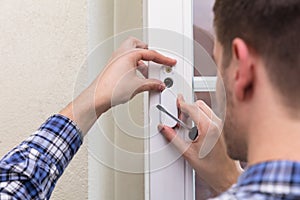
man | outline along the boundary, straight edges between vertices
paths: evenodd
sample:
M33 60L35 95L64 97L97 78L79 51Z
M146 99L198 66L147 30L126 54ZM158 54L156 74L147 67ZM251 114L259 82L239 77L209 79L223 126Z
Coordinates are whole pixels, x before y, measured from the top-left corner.
M223 77L227 96L226 102L227 110L223 134L214 147L207 155L201 153L201 148L207 139L219 137L220 133L221 121L203 102L197 102L192 105L185 103L183 97L179 96L178 103L181 111L192 118L196 124L200 134L198 139L190 146L178 137L172 128L160 125L161 132L176 146L204 180L219 193L224 192L217 199L300 199L300 156L296 151L300 141L299 105L300 91L294 90L300 81L298 77L300 70L299 48L300 6L300 0L217 0L214 8L215 16L215 24L217 36L214 55L219 68L219 78ZM145 73L146 66L139 61L144 60L150 60L167 65L174 65L176 61L165 57L155 52L146 50L146 45L136 40L127 40L116 53L107 67L91 85L83 93L61 112L48 120L34 135L11 152L0 162L0 198L9 199L13 197L37 199L49 198L57 180L79 147L82 141L81 132L83 137L98 117L112 106L125 102L139 92L147 90L161 91L165 88L160 81L155 80L141 79L136 76L135 69L139 69ZM236 164L230 157L248 162L249 167L240 177L236 185L227 190L234 183L241 172ZM125 74L129 77L125 80L129 80L122 90L114 91L117 82Z
M214 11L215 16L214 23L217 36L214 51L214 56L219 69L219 78L223 78L226 94L226 113L223 133L229 157L235 160L248 161L248 167L239 178L236 184L214 199L300 199L300 156L299 152L300 142L300 92L298 88L300 84L300 0L216 0ZM188 148L183 154L203 179L213 188L220 193L233 183L235 179L240 172L222 151L222 137L213 150L205 158L201 157L200 147L203 143L205 137L218 137L219 133L220 121L203 102L197 102L193 105L187 105L180 96L179 106L183 112L191 117L198 127L200 138L189 147L184 141L177 137L174 130L168 127L160 125L161 132L180 150Z

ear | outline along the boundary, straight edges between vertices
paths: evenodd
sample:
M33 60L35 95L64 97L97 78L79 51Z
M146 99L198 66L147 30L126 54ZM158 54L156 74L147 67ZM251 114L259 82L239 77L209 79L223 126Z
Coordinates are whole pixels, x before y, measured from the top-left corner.
M232 46L232 50L233 60L236 66L235 72L234 89L235 94L236 98L240 101L243 101L249 97L252 93L254 77L253 60L253 56L251 53L249 48L245 42L241 39L237 38L233 40Z

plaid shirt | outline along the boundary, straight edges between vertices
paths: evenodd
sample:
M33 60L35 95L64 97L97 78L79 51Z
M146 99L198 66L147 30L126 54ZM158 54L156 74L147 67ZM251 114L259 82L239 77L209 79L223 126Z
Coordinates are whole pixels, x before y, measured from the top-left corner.
M41 199L49 199L57 181L81 145L83 140L81 132L72 121L65 117L60 115L54 115L47 120L35 133L6 155L0 162L0 200L23 199L30 199L34 200Z
M266 162L249 167L241 176L236 184L226 192L213 200L240 200L244 199L255 200L300 200L300 162L284 161L269 161L271 162Z
M60 115L54 115L43 124L38 131L6 155L0 162L0 200L21 199L30 199L34 200L41 199L49 199L57 181L81 145L83 140L81 132L72 121L65 117ZM300 163L288 161L272 161L255 165L248 168L240 177L237 184L221 195L213 200L239 200L243 199L258 200L293 200L300 199Z

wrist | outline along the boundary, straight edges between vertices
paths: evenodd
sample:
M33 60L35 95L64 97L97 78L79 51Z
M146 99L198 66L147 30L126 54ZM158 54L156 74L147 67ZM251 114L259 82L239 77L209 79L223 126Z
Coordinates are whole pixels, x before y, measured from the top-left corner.
M76 123L82 131L84 137L86 134L99 117L105 112L109 109L109 104L105 103L105 101L96 101L96 98L91 91L88 89L85 91L73 101L69 104L62 110L61 109L60 114L65 116L67 117Z
M242 169L239 164L239 162L230 160L232 161L228 164L223 166L227 166L221 169L218 169L218 172L212 172L210 177L207 178L208 181L207 182L218 194L222 193L230 188L233 184L237 183L237 181L239 177L242 173Z
M106 102L108 101L103 101L99 102L98 100L97 104L96 102L94 107L96 114L97 118L98 118L104 113L110 109L111 107L110 103Z
M104 113L109 110L112 106L111 103L110 98L109 98L103 94L102 95L98 95L94 97L93 108L95 111L97 118L98 118Z

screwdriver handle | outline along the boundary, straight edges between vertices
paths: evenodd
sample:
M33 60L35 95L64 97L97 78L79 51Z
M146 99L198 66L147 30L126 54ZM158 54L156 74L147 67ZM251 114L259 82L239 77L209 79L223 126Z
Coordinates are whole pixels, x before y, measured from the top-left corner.
M197 126L194 126L189 132L189 138L193 141L197 139L198 135L198 130Z

